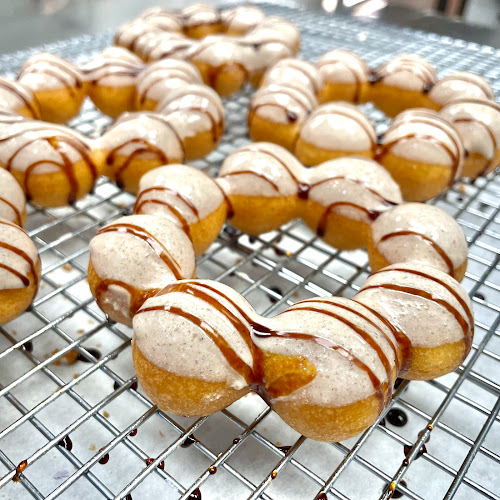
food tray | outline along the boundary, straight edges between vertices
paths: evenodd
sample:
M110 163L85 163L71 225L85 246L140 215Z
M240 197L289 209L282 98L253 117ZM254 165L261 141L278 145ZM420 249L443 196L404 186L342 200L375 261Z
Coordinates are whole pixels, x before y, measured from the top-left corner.
M469 267L463 284L473 298L477 330L472 351L464 364L453 373L433 381L401 383L391 406L405 411L409 423L399 428L384 420L356 438L340 443L319 443L303 438L284 424L256 395L249 395L218 414L199 419L174 417L158 411L138 387L131 364L130 329L107 321L90 295L86 279L89 241L102 225L132 210L133 197L120 191L114 184L101 177L94 193L70 207L44 210L29 207L27 229L39 249L43 265L42 287L30 310L0 330L0 499L98 499L102 498L165 499L312 499L326 491L329 498L367 499L391 496L418 499L458 498L500 498L500 312L500 176L465 184L458 181L446 194L432 201L457 219L469 240ZM227 225L219 238L198 261L198 277L220 280L238 290L264 315L275 315L298 300L333 294L351 298L369 275L365 251L339 252L326 245L297 220L276 231L252 239ZM472 70L491 80L498 99L500 88L500 51L469 42L353 18L335 17L322 13L262 4L266 13L292 19L302 31L302 57L312 60L335 46L354 50L373 66L403 51L419 54L436 65L441 75L458 70ZM227 130L217 150L194 165L214 176L227 153L249 142L245 123L251 88L226 101ZM111 33L81 36L42 47L79 63L111 44ZM90 137L98 135L111 122L86 101L81 114L71 125ZM14 75L25 58L40 48L0 56L0 73ZM381 133L387 125L384 115L370 105L363 106ZM16 468L27 459L27 467L16 477ZM425 452L418 452L429 434Z

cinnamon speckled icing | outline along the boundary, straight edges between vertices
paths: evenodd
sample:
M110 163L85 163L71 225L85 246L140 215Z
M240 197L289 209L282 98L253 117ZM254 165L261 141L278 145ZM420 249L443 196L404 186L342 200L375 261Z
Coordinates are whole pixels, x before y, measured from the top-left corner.
M448 257L455 268L460 266L467 260L467 244L463 231L454 219L447 213L435 206L419 203L406 203L393 208L383 214L372 224L371 228L373 241L378 250L389 263L414 261L425 263L450 274L447 263L430 241L439 247ZM409 231L417 234L397 234ZM388 238L388 234L394 236Z
M169 207L173 207L179 212L188 224L193 224L206 217L217 209L224 201L224 194L212 178L196 168L186 165L173 164L157 168L143 175L140 181L139 190L135 207L136 214L140 208L140 213L162 215L179 225L180 221Z
M128 157L137 151L143 150L146 143L162 151L166 158L184 158L183 145L178 135L171 125L167 122L163 116L157 113L141 113L124 113L96 142L96 149L112 152L116 155L124 156ZM142 154L146 157L152 153L146 152Z
M402 54L392 59L378 68L375 72L376 81L381 81L386 85L407 90L422 91L429 85L435 83L437 79L437 75L434 67L427 61L418 55L410 54Z
M263 78L263 85L275 84L288 86L300 90L306 89L315 96L319 92L323 85L323 80L321 75L315 66L308 62L294 58L287 58L279 61L267 71Z
M21 216L25 209L26 201L24 192L12 174L3 168L0 168L0 218L10 221L18 225L22 224Z
M391 320L394 325L405 333L413 346L418 347L430 348L460 341L467 337L471 337L473 329L471 301L464 289L453 278L431 266L407 263L408 264L394 264L370 276L356 296L356 300L369 306ZM393 285L407 288L407 290L389 289ZM457 316L466 328L466 333L458 320ZM439 325L439 336L436 332L436 325ZM423 296L418 291L423 291L427 296ZM456 316L449 310L456 312Z
M463 142L466 151L480 153L489 160L493 159L496 151L500 149L500 106L498 103L476 100L464 99L449 103L442 108L440 115L452 122L459 134Z
M472 73L463 71L454 73L439 80L431 89L428 95L433 102L442 106L457 99L475 99L494 100L494 93L488 82L482 76Z
M32 91L30 88L16 81L0 76L0 110L7 112L15 112L22 108L26 108L31 111L32 114L35 119L39 118L39 110Z
M101 280L108 280L122 282L138 290L149 290L160 289L177 280L176 273L184 277L192 277L195 272L195 260L193 247L187 235L176 225L164 217L149 215L134 215L121 218L105 226L101 230L90 242L90 260L95 271ZM111 305L126 317L130 315L130 293L124 288L117 284L111 284L101 299L105 303ZM155 246L131 233L121 230L106 232L107 229L125 224L135 226L146 231L161 249L163 248L177 267L177 272L173 270L159 255ZM119 248L120 258L115 257Z
M384 213L394 205L402 203L402 199L400 189L386 170L374 161L366 158L346 157L325 162L316 168L304 170L303 183L310 185L309 199L326 207L339 202L355 203L359 208L348 205L337 206L335 211L351 219L371 223L368 213Z
M250 112L254 113L258 116L271 121L284 124L290 123L290 112L294 117L294 121L301 121L316 107L317 103L315 96L305 88L300 89L282 85L270 84L258 90L253 97L250 104Z
M182 376L197 378L211 382L224 382L236 389L241 389L247 385L246 379L231 366L215 343L193 322L181 316L165 310L155 310L137 314L133 319L134 331L134 341L144 356L159 367ZM160 294L147 300L141 310L157 306L178 307L203 320L223 338L241 361L253 370L253 357L249 346L240 333L222 312L222 307L228 310L250 331L249 324L236 307L224 298L227 297L245 311L252 311L250 304L238 293L226 285L208 280L193 280L192 283L207 284L220 293L207 289L203 290L219 303L219 307L215 307L203 299L181 291Z
M412 109L400 113L383 136L382 147L386 147L393 154L409 160L423 163L445 165L452 167L458 162L457 174L460 173L464 153L461 139L452 124L437 113L430 110L420 109Z
M38 253L34 244L22 228L7 220L0 218L0 290L15 289L25 288L26 284L22 281L27 279L32 268L30 264L36 265L38 261ZM18 255L20 251L25 255ZM36 282L38 282L37 276L35 278Z
M158 101L162 100L172 89L182 87L188 84L201 84L202 80L198 70L194 65L184 61L173 59L165 59L149 64L137 77L136 85L138 98L141 103L148 99Z
M365 62L359 57L351 52L341 49L335 49L326 53L316 62L316 66L325 82L348 84L353 84L366 82L370 79L371 73L369 68Z
M156 109L156 111L164 115L166 120L173 126L181 138L193 136L201 132L212 131L214 127L223 125L224 121L224 112L220 98L214 90L204 85L191 84L174 89L160 102Z
M279 146L263 142L241 147L228 156L221 167L217 181L227 195L267 196L271 197L278 196L292 196L297 194L298 186L295 178L299 178L304 168L293 155Z
M108 47L100 54L95 57L82 68L86 80L99 85L114 87L118 87L131 86L135 85L137 74L143 69L144 65L139 57L127 50L120 47Z
M20 82L30 88L34 91L49 90L62 88L81 87L83 79L83 75L80 69L72 63L54 54L48 53L37 53L27 59L21 68L18 78Z
M372 150L376 142L376 133L369 119L355 106L349 103L339 102L334 102L318 106L303 123L300 132L300 137L306 142L324 150L331 150L357 152Z

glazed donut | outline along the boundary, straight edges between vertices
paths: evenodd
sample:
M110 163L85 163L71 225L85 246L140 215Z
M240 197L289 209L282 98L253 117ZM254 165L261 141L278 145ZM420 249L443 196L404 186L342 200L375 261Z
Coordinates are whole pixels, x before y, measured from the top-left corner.
M241 36L246 34L246 33L254 28L265 19L265 15L259 8L252 6L240 6L230 9L221 12L221 19L224 26L224 31L227 36Z
M479 75L472 73L463 71L451 74L437 81L430 89L427 95L429 102L428 107L432 109L439 110L445 105L458 99L472 99L489 100L494 101L495 98L493 90L487 81Z
M132 193L137 193L140 178L147 172L162 165L169 163L181 163L185 156L182 139L176 129L162 114L150 112L143 112L139 113L124 113L96 142L94 155L101 170L121 188Z
M23 228L26 220L26 199L22 189L12 174L3 168L0 168L0 219L9 221Z
M395 207L381 214L371 225L371 229L368 239L368 254L372 271L375 272L394 263L421 262L447 273L458 281L463 279L467 265L467 243L463 232L455 220L444 211L435 206L418 203L407 203Z
M137 76L136 82L135 105L135 110L147 110L151 111L155 109L159 103L171 90L179 88L189 84L203 84L201 76L197 68L193 65L185 61L173 59L163 59L146 66Z
M419 56L411 54L402 54L392 59L375 70L368 93L368 99L372 102L388 116L393 117L404 110L410 108L426 107L427 101L425 93L437 80L437 75L433 66L427 61Z
M227 157L222 166L217 181L226 194L232 208L231 224L246 233L257 235L277 228L296 217L302 217L311 229L328 243L340 249L366 248L370 224L383 212L402 202L399 188L387 172L374 161L363 158L342 158L326 162L315 169L307 170L289 153L278 146L268 143L258 143L240 148Z
M252 390L262 396L285 422L305 436L321 441L334 442L350 438L374 423L389 401L396 376L424 380L449 372L464 360L472 344L473 322L470 300L458 283L440 271L428 266L398 264L382 270L370 277L354 300L339 298L318 298L299 302L274 318L261 318L242 296L225 285L207 280L184 280L169 285L155 296L146 300L133 319L134 334L132 352L137 377L149 397L164 411L187 416L202 416L221 410ZM434 331L435 317L447 316L446 328ZM189 362L194 355L199 362Z
M347 101L355 103L365 102L366 101L371 79L371 71L365 62L359 57L351 52L341 49L335 49L324 54L315 64L324 82L324 86L318 97L318 101L322 103L337 100Z
M405 263L392 265L371 275L354 299L365 305L391 321L407 338L407 356L410 362L407 371L398 376L412 380L427 380L441 376L454 370L465 360L472 344L474 324L471 302L466 292L453 278L433 267L420 264Z
M371 158L375 157L377 146L377 138L375 130L369 119L355 106L345 102L337 102L318 106L304 121L297 136L293 149L298 160L305 165L314 166L329 160L344 156L349 156L353 155Z
M250 138L255 142L266 141L274 143L292 151L300 130L301 125L317 105L316 97L305 88L301 90L287 86L272 84L259 89L253 96L250 105L248 116L248 129Z
M146 299L153 296L170 283L181 279L194 277L196 267L192 244L183 230L166 218L152 215L134 215L121 218L103 227L90 242L90 258L88 270L88 280L90 289L97 303L110 319L131 326L133 316Z
M106 115L116 118L123 113L134 109L135 105L136 84L137 76L145 66L139 58L129 51L119 47L109 47L82 68L88 84L88 95L97 108Z
M27 199L36 205L44 207L53 207L71 204L91 191L100 172L93 157L91 141L77 132L67 127L24 118L18 115L0 112L0 166L11 172L18 182L23 188Z
M22 228L6 219L0 218L0 325L4 325L24 312L29 306L36 295L41 277L41 266L37 250L34 244Z
M421 109L412 109L399 114L384 134L375 158L391 175L401 188L405 201L425 201L439 194L454 183L461 173L464 156L464 151L462 141L456 129L450 122L434 111Z
M27 59L21 68L17 78L20 83L32 90L40 106L41 119L48 122L65 123L78 115L82 103L87 91L82 71L74 64L54 54L46 53L37 53Z
M185 165L170 165L157 168L143 175L140 180L139 190L134 208L134 214L145 214L163 216L180 226L190 238L193 244L195 255L200 256L217 238L227 217L231 214L231 208L226 201L224 192L213 179L198 169Z
M40 111L38 102L30 88L20 83L4 77L0 77L0 110L2 111L15 113L31 119L40 119Z
M460 99L445 105L440 112L440 115L449 120L455 127L462 140L466 154L463 165L462 175L472 179L488 174L496 169L500 164L500 104L490 101Z

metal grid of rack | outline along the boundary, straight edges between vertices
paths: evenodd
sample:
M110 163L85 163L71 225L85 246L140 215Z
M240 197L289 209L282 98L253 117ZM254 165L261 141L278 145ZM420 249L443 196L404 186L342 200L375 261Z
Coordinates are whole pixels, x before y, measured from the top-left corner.
M303 438L285 425L256 395L249 395L222 412L200 419L179 418L159 411L140 390L134 376L130 352L130 329L108 322L91 297L86 281L89 241L102 225L130 211L134 199L102 177L93 193L71 207L41 210L30 206L27 227L40 252L43 265L43 281L37 298L26 313L0 330L0 499L107 498L160 498L205 499L220 498L306 499L325 493L329 499L396 497L403 496L413 499L455 498L500 498L500 326L500 175L469 184L457 183L446 194L432 201L459 220L469 243L469 265L464 284L474 302L477 335L466 363L453 373L434 381L400 383L390 408L403 410L409 422L400 428L384 417L360 436L343 443L319 443ZM198 277L217 279L237 289L264 315L272 315L305 298L330 295L353 296L369 274L365 251L339 252L323 243L299 221L294 221L273 232L252 239L227 225L219 238L198 261ZM414 52L432 61L441 73L465 69L481 73L491 81L498 97L500 90L500 51L455 39L358 20L263 4L265 12L295 21L302 32L302 56L309 60L336 46L354 50L373 66L400 52ZM226 154L247 142L245 120L251 89L226 101L227 130L219 149L194 165L214 175ZM84 36L43 47L78 62L110 44L111 35ZM91 137L97 135L110 123L87 102L72 126ZM0 56L0 74L13 74L31 51ZM369 104L364 107L380 132L388 125L384 116Z

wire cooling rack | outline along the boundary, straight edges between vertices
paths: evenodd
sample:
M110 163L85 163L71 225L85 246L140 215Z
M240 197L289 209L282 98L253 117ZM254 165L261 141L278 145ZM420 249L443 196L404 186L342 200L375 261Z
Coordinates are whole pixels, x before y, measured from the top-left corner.
M0 499L46 498L207 499L312 499L326 492L327 498L358 499L386 497L420 499L455 498L500 498L500 314L500 177L492 177L469 184L457 183L444 196L432 201L459 220L469 243L469 263L464 285L474 301L477 335L466 363L453 373L433 381L401 383L395 393L390 413L360 436L343 443L319 443L303 438L289 428L255 395L249 395L226 410L206 418L188 420L157 411L138 386L131 366L130 329L106 321L90 295L86 279L89 241L102 225L131 211L133 198L102 177L94 193L70 207L42 210L30 206L27 227L40 252L43 265L42 287L30 310L0 330ZM339 252L324 244L297 220L271 233L252 239L228 226L198 262L198 277L218 279L244 294L262 315L274 315L298 300L331 294L352 297L369 275L365 251ZM441 73L466 69L485 75L492 83L498 97L500 89L500 51L459 40L391 26L264 4L266 13L286 17L297 23L302 33L302 57L312 60L331 48L342 47L355 51L373 66L401 52L418 53L435 64ZM214 175L227 153L248 142L245 121L251 89L225 102L227 130L219 149L194 165ZM76 38L42 47L78 62L111 44L110 33ZM110 123L88 101L72 125L83 133L94 137ZM32 50L0 56L0 73L13 74ZM380 132L387 126L383 115L370 105L364 106Z

